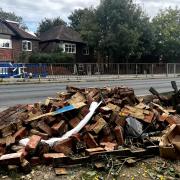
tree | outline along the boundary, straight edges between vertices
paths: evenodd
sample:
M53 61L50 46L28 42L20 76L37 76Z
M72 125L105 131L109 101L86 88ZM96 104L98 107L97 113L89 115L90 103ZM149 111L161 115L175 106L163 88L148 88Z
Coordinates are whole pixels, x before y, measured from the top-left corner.
M177 60L180 60L180 9L177 8L173 9L170 7L168 8L160 11L160 12L157 16L153 18L153 26L156 37L156 47L155 52L158 57L163 59L164 62L177 62Z
M122 59L124 60L123 62L129 62L129 59L132 57L139 59L144 51L145 51L143 45L145 41L143 37L145 33L148 33L149 29L145 29L144 26L149 24L149 19L145 15L139 6L133 3L132 0L102 0L97 10L97 19L99 27L100 32L99 33L101 38L100 42L101 52L104 56L108 57L110 62L122 62ZM149 47L149 41L145 44Z
M76 10L69 16L70 24L70 25L72 28L80 33L84 41L86 41L89 47L96 49L98 49L99 36L98 31L99 31L96 16L96 10L92 8L86 8L84 9L80 9Z
M43 19L39 24L38 28L37 29L37 34L41 34L39 33L44 32L55 26L64 25L65 25L66 27L67 23L63 21L60 17L57 17L53 19L47 18Z
M21 28L26 29L28 29L24 22L22 17L18 16L13 12L6 12L2 10L4 9L0 8L0 19L7 20L9 20L19 22L19 23L21 27Z

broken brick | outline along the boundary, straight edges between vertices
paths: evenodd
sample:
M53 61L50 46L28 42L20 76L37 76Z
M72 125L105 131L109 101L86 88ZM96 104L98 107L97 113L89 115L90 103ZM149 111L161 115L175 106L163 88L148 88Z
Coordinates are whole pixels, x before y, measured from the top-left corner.
M52 129L54 134L60 134L64 133L64 129L66 124L64 120L62 120L58 123L54 124L51 128Z
M33 153L35 152L41 140L41 137L36 135L35 135L31 136L31 137L25 148L26 151L32 154Z
M48 138L48 134L40 132L34 129L31 129L30 132L32 135L37 135L41 137L42 139L47 140Z
M25 149L25 147L17 151L17 153L22 153L23 155L23 157L25 157L29 154L28 153Z
M44 121L40 121L37 126L38 126L39 129L46 133L50 136L52 136L52 130Z
M112 151L116 149L117 149L118 145L115 143L107 142L103 142L99 144L107 151Z
M107 123L103 118L99 118L101 119L97 120L95 124L91 125L90 129L96 133L97 135Z
M87 155L91 155L97 152L101 152L104 151L104 148L100 147L95 147L97 148L93 148L87 149L85 150L87 154Z
M20 165L23 159L23 153L21 152L17 153L14 153L2 155L0 158L0 164L3 165Z
M25 127L23 127L17 131L13 136L15 139L15 141L19 141L20 140L27 135L27 131Z
M84 107L80 109L79 113L84 117L89 113L89 107L88 106L84 106Z
M116 138L118 145L120 145L120 146L124 144L123 130L121 126L116 126L114 130Z
M74 128L80 123L80 119L76 117L72 119L69 121L70 126L73 128Z
M60 142L56 142L53 147L53 150L56 152L60 152L65 154L66 155L73 153L72 148L73 145L71 144L73 143L71 138L69 138Z
M67 159L67 155L66 157L64 153L47 153L43 155L43 160L45 163L46 164L51 164L53 161L53 159L64 159L62 160Z
M64 168L55 168L54 171L55 169L55 174L58 175L67 175L68 173L68 171Z
M30 160L31 167L32 166L40 165L42 162L40 158L41 157L32 157Z
M25 159L24 158L21 164L21 170L25 173L27 174L31 172L32 169L30 163Z
M180 123L180 119L175 116L171 115L170 115L164 120L167 122L171 125Z
M94 138L90 133L85 133L87 134L83 137L84 141L86 144L88 148L94 148L98 147L98 145Z

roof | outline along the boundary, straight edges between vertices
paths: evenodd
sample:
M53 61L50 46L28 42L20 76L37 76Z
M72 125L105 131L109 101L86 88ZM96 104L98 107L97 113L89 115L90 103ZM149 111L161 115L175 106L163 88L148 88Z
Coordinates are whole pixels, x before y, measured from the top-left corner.
M23 39L32 40L40 40L35 36L34 36L31 34L27 32L19 27L19 24L15 23L16 22L8 21L0 20L0 33L2 34L6 34L14 36L18 36Z
M10 35L14 36L15 34L12 30L7 27L5 23L4 25L4 23L1 19L0 22L0 34Z
M59 25L61 26L56 26L47 31L40 34L40 40L43 41L41 42L58 40L63 41L67 41L81 43L85 43L82 39L80 34L72 29L72 28L64 26L65 25Z

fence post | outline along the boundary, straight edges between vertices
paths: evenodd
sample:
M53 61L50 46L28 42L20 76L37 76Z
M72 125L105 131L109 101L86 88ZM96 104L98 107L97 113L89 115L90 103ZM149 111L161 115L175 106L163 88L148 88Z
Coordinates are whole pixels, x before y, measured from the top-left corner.
M169 64L167 62L166 67L166 77L168 77L168 72Z
M138 75L138 64L136 64L136 78Z
M97 63L97 66L99 79L100 81L100 66L99 65L101 64Z
M51 67L51 73L53 79L54 73L53 75L53 70L52 63L50 67Z
M176 77L176 64L174 62L174 77Z
M151 67L152 68L151 71L151 75L153 78L154 74L154 64L152 64Z
M120 77L120 64L118 62L118 80Z

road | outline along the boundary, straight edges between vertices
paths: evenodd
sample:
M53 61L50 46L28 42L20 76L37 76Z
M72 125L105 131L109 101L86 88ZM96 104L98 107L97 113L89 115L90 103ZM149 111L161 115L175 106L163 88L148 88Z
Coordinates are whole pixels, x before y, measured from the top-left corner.
M66 87L66 85L73 85L79 87L97 87L112 86L116 86L125 85L129 87L134 88L136 95L142 95L149 94L149 93L148 89L152 86L156 88L159 92L166 92L172 90L170 82L175 79L180 88L180 78L170 78L168 79L148 79L142 80L138 79L134 80L123 80L107 81L85 82L63 83L38 84L34 84L8 85L0 85L0 108L11 106L17 104L24 104L42 101L47 97L54 97L58 91L64 91Z

